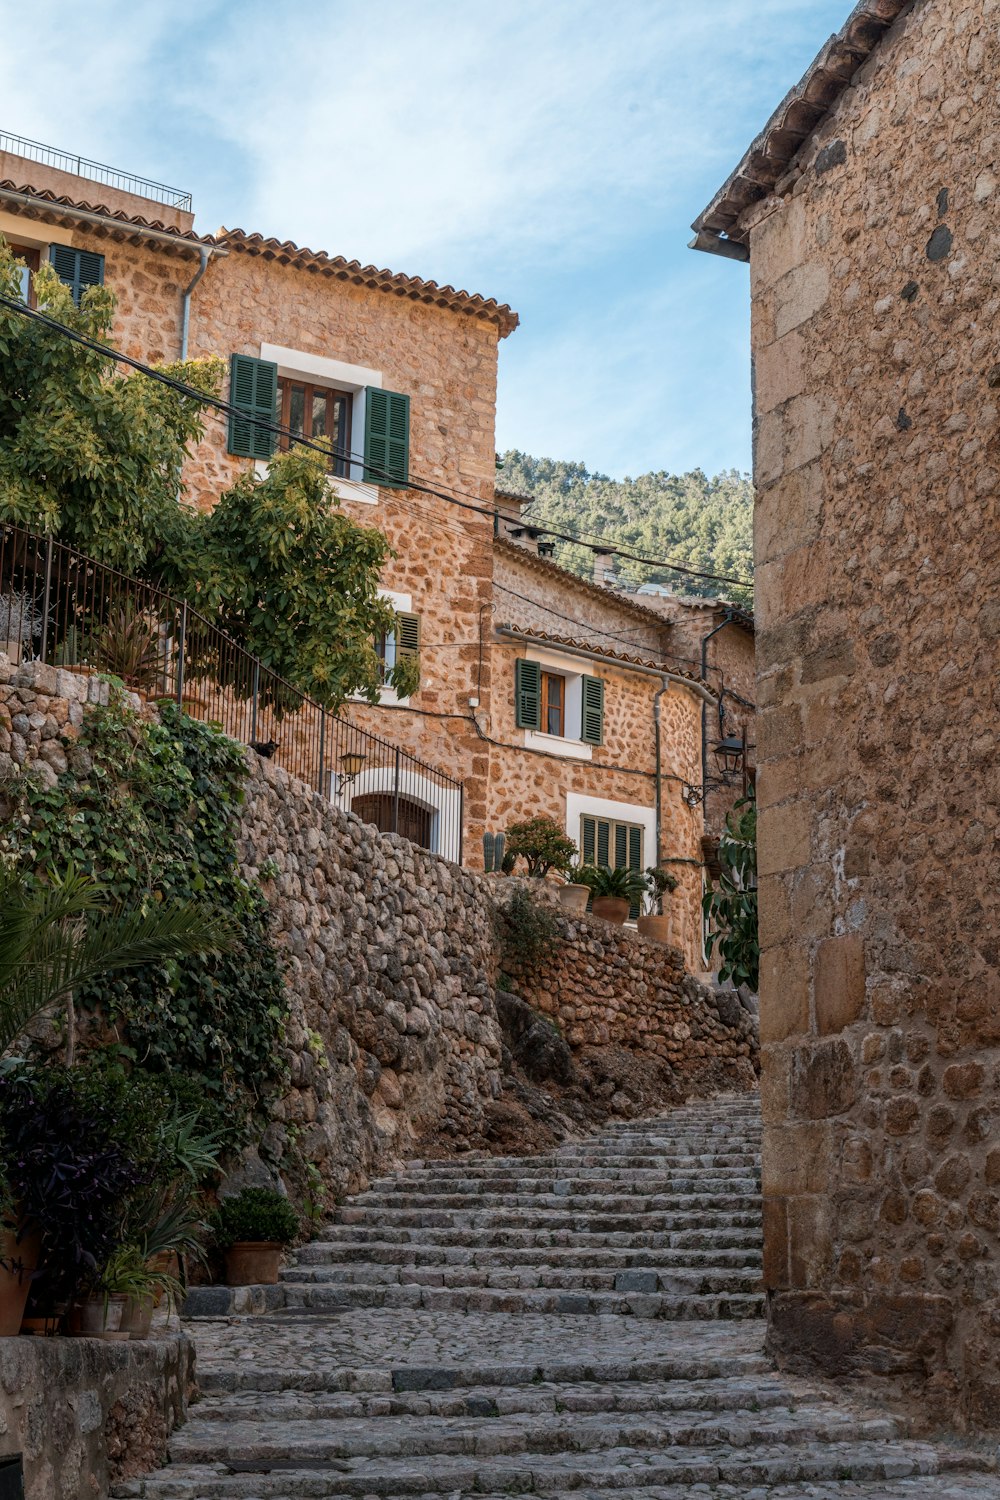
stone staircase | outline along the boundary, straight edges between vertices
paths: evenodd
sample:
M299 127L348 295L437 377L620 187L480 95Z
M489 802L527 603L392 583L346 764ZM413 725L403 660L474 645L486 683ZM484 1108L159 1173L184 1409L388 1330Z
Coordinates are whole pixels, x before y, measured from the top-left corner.
M863 1410L771 1371L763 1355L758 1109L755 1096L693 1103L662 1119L618 1125L537 1158L415 1163L344 1206L320 1239L302 1248L283 1278L284 1307L268 1316L194 1323L202 1398L170 1443L170 1465L155 1474L117 1486L114 1495L159 1500L320 1500L532 1495L676 1500L694 1494L773 1500L880 1497L884 1500L996 1500L1000 1487L991 1453L916 1442L885 1412Z

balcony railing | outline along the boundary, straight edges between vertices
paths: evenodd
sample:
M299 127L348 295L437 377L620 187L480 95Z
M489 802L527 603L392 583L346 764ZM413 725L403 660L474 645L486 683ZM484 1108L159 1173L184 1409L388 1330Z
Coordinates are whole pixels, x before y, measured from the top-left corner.
M91 559L62 544L7 523L0 526L0 647L16 663L35 661L82 673L107 673L150 700L170 699L196 718L219 723L225 732L274 760L340 808L461 864L463 848L463 783L350 720L350 708L332 714L269 669L192 605Z
M153 200L185 212L192 210L192 195L179 189L115 169L72 153L68 153L11 133L0 131L0 149L87 179Z

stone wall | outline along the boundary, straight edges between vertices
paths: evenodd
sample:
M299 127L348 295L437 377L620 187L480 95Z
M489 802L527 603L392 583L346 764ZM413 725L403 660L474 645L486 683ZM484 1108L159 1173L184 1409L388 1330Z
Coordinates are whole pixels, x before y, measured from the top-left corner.
M109 1484L147 1472L164 1461L169 1434L185 1417L188 1398L194 1388L194 1349L184 1335L117 1343L95 1339L26 1337L0 1339L0 1456L23 1455L26 1500L95 1500L107 1494Z
M554 1018L572 1048L623 1045L669 1064L681 1084L694 1085L711 1072L713 1087L754 1088L758 1059L756 1019L734 992L713 988L696 981L686 969L680 951L588 915L571 917L555 912L559 940L540 963L527 972L513 965L519 992L539 1011Z
M1000 1155L995 1142L1000 1065L1000 892L994 878L1000 808L997 754L1000 315L1000 133L988 104L1000 77L1000 7L995 0L918 0L887 33L771 196L749 211L756 399L760 868L766 1282L771 1295L771 1343L780 1360L854 1370L903 1370L930 1380L935 1411L973 1423L1000 1426Z

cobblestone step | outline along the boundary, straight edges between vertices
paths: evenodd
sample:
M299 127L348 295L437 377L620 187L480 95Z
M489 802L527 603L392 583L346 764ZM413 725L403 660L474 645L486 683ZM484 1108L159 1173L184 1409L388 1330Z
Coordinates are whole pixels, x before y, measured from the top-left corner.
M695 1495L764 1500L998 1500L1000 1488L991 1453L913 1442L897 1422L771 1370L763 1356L757 1104L744 1097L686 1106L664 1120L626 1123L529 1161L469 1154L454 1162L411 1163L341 1208L320 1239L301 1249L274 1294L285 1308L257 1318L205 1314L194 1330L203 1399L173 1438L167 1468L117 1487L118 1500L453 1500L532 1494L554 1500L684 1500Z
M329 1461L327 1468L272 1464L271 1469L253 1468L252 1460L239 1472L218 1464L172 1466L146 1478L115 1487L117 1500L145 1497L158 1500L238 1500L330 1500L374 1496L387 1500L435 1495L579 1494L584 1487L611 1494L649 1493L656 1485L676 1494L693 1485L731 1484L745 1492L752 1485L793 1484L818 1480L893 1480L913 1475L936 1476L963 1469L982 1473L985 1461L976 1454L943 1452L927 1444L874 1442L738 1447L707 1451L691 1446L654 1452L615 1448L585 1455L524 1453L511 1458L465 1459L449 1455L431 1461L387 1458Z
M502 1268L537 1267L540 1262L538 1247L527 1246L486 1249L476 1247L364 1241L359 1243L316 1243L299 1247L293 1263L300 1268L357 1263L406 1267L449 1267ZM709 1249L677 1248L637 1249L630 1246L583 1249L573 1246L549 1246L543 1259L547 1268L586 1267L617 1269L640 1267L759 1267L762 1259L761 1249L749 1246Z
M596 1316L621 1316L688 1321L759 1318L765 1313L763 1292L712 1292L703 1294L693 1290L658 1292L643 1285L626 1292L607 1293L553 1289L504 1289L402 1285L355 1285L331 1286L290 1281L285 1283L286 1309L311 1309L329 1311L354 1308L400 1308L434 1310L452 1313L548 1313Z
M667 1292L678 1295L705 1295L716 1292L748 1293L760 1290L760 1268L705 1268L656 1266L601 1269L572 1267L477 1268L466 1266L436 1268L362 1263L354 1265L318 1265L289 1267L281 1273L283 1281L304 1284L367 1286L394 1285L483 1288L507 1290L528 1289L562 1289L609 1292Z

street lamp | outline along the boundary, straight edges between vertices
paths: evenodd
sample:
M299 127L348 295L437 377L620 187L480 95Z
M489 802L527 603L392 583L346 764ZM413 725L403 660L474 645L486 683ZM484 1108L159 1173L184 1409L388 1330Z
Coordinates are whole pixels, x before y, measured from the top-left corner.
M744 737L726 736L714 746L714 753L716 761L724 777L728 779L731 774L735 775L742 770L745 759L745 741Z
M340 756L340 782L341 788L352 783L362 771L366 761L366 755L362 752L346 752Z

